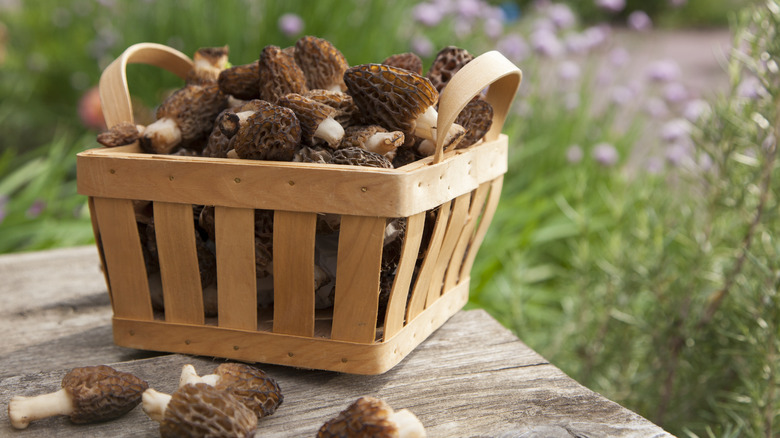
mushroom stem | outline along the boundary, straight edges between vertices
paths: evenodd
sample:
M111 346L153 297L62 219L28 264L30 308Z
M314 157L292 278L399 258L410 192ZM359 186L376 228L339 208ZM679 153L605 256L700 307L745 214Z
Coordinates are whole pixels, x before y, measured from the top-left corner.
M183 386L187 384L204 383L208 384L212 386L216 385L220 378L220 376L216 374L210 374L202 376L198 375L193 365L189 364L183 366L182 372L180 376L179 383L179 387Z
M378 132L372 135L365 143L365 149L384 155L395 150L404 143L404 136L402 132L398 131L393 131L391 132Z
M327 117L321 121L314 133L313 137L319 138L325 141L329 146L334 147L339 144L339 143L344 136L345 131L341 125L331 117Z
M436 137L436 129L438 114L436 110L433 106L429 106L424 112L417 117L414 134L418 137L435 141Z
M142 408L147 415L153 420L160 423L163 419L168 405L172 397L171 395L159 392L151 388L144 390L142 397Z
M151 153L166 154L170 153L173 148L181 143L182 139L182 133L176 121L168 117L164 117L148 125L144 131L141 140L141 144L144 149Z
M390 418L396 423L398 430L398 436L401 438L423 438L427 436L423 425L419 419L410 411L407 409L402 409L393 413Z
M74 410L73 400L70 392L63 388L53 393L45 394L31 397L17 396L13 397L9 402L8 407L8 414L13 427L19 429L23 429L27 427L31 421L59 415L70 415Z

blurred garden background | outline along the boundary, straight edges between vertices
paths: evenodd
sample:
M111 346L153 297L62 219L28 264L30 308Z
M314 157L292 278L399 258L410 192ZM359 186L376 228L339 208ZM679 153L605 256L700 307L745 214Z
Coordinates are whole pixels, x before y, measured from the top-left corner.
M772 437L780 435L780 205L780 166L776 160L780 77L780 0L396 0L391 2L363 0L320 1L0 0L0 253L90 244L93 240L86 199L76 193L76 152L98 146L94 138L104 127L94 88L103 69L130 44L147 41L164 43L191 55L198 47L229 45L232 64L251 63L265 45L289 46L305 34L333 41L351 64L378 62L390 55L413 50L429 65L439 48L455 44L477 54L497 48L524 71L524 81L504 130L510 140L510 163L499 208L473 270L470 307L483 308L557 366L584 385L637 412L676 435L688 437ZM139 122L147 122L165 92L180 85L177 78L148 66L129 66L128 74ZM690 70L697 55L715 58L715 71ZM690 52L675 50L684 37L695 42ZM664 46L681 58L651 50Z

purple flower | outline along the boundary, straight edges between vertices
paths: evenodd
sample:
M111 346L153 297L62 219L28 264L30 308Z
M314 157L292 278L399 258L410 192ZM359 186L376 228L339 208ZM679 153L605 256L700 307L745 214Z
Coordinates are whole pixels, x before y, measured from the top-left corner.
M625 0L596 0L595 4L599 7L608 11L613 12L618 12L622 11L625 7Z
M415 53L422 57L432 56L434 49L433 43L427 38L423 36L417 36L412 39L411 44L411 50Z
M442 8L432 3L419 3L413 8L412 13L414 19L418 22L426 26L433 27L440 23L444 15Z
M300 34L304 28L304 23L303 19L299 16L295 14L291 13L287 13L280 16L278 20L278 25L279 29L282 33L288 37L293 37Z
M642 31L647 30L652 27L652 21L648 15L643 11L638 10L633 12L628 16L627 21L629 27L635 30Z
M568 162L573 164L578 163L583 159L584 155L582 148L578 145L572 145L567 149L566 154L566 158Z
M625 65L629 62L630 58L630 54L625 48L621 47L615 47L609 54L609 60L611 64L617 67L621 67Z
M692 122L699 120L699 118L708 113L711 109L709 103L704 100L698 99L690 101L686 104L683 110L683 116L688 120Z
M605 43L609 37L609 28L605 26L592 26L584 30L583 34L588 42L588 47L591 49L595 48Z
M548 15L550 19L558 29L567 29L572 27L576 22L576 16L569 6L562 3L557 3L550 6L548 10Z
M652 117L658 119L666 116L669 112L668 108L666 104L662 99L656 97L652 97L647 99L645 103L644 108L645 112Z
M713 161L711 156L707 153L701 152L698 158L698 167L705 172L711 170L713 166Z
M482 1L478 0L458 0L456 4L456 10L458 15L462 18L469 20L479 17L482 11L485 6Z
M614 146L608 143L602 143L595 145L592 151L593 158L600 164L608 167L616 164L619 158L618 152Z
M39 199L34 201L28 209L26 213L27 217L33 219L38 217L42 213L46 206L46 203L42 200Z
M516 62L524 60L528 55L530 50L528 45L521 35L516 33L512 33L507 35L497 43L497 50L508 58Z
M683 84L677 82L673 82L666 85L663 90L663 94L665 99L669 102L673 103L677 103L681 102L685 100L690 96L686 88Z
M647 71L647 75L650 80L657 82L669 82L677 79L682 74L679 66L674 60L660 60L649 65Z
M581 74L581 70L580 66L576 61L566 60L561 63L558 69L558 73L559 77L565 81L571 81L575 80L579 78Z
M503 33L503 20L498 18L491 17L484 19L483 26L484 32L486 36L492 39L496 39L500 37Z
M545 56L556 57L562 54L564 50L564 46L555 34L555 33L548 30L541 29L534 32L531 36L531 44L535 52Z
M690 159L690 148L684 144L680 143L672 143L666 150L665 157L667 161L674 166L678 166L682 164L686 161Z
M741 81L737 88L737 95L742 98L753 99L757 99L767 94L767 90L764 88L759 79L753 76L749 76Z
M660 135L662 139L670 143L680 143L689 138L692 126L691 123L684 119L679 118L666 122L661 128Z
M565 45L568 52L574 54L581 54L587 52L590 48L588 39L581 33L572 32L566 35L564 39Z

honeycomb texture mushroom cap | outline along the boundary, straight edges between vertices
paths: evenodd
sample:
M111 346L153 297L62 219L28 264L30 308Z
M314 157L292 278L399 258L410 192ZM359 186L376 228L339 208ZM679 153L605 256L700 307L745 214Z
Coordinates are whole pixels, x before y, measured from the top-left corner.
M248 117L245 125L241 127L235 137L234 149L239 157L247 159L286 161L292 160L296 147L300 143L302 133L300 123L293 111L288 108L269 104Z
M359 147L348 147L344 148L340 148L332 153L332 164L351 165L368 167L385 168L389 169L393 167L391 161L382 155Z
M344 437L357 438L397 438L399 432L396 423L390 419L394 411L387 403L380 399L372 397L361 397L334 418L322 425L317 434L318 438Z
M183 385L173 393L160 423L160 436L165 437L221 437L230 438L254 436L257 425L257 416L234 396L230 393L204 383Z
M137 125L129 122L120 122L109 129L97 135L97 142L107 147L116 147L130 144L136 141L140 138L141 134Z
M474 58L467 50L453 46L447 46L438 52L426 76L440 93L455 73Z
M141 401L141 395L148 387L148 383L130 373L119 371L109 366L103 365L75 368L65 375L62 381L61 386L72 394L74 409L70 416L72 422L81 424L107 420L117 418L125 414L137 406Z
M295 60L303 71L306 79L306 83L309 89L323 89L335 91L342 91L346 89L343 78L343 74L349 66L344 56L333 44L326 40L312 36L305 36L296 41L294 54Z
M411 136L415 132L417 118L438 102L438 92L427 78L400 68L379 64L364 64L352 67L345 72L344 79L350 94L358 107L372 123L378 124L390 130L400 130L407 136Z
M423 62L419 56L412 52L407 52L405 53L392 55L386 58L382 63L382 64L404 69L422 76L423 70Z
M216 388L229 391L261 418L272 415L282 403L284 398L278 383L271 377L261 370L246 364L234 363L224 363L217 367L213 372L220 377L215 386Z
M465 128L466 132L464 136L458 144L456 148L465 148L481 140L490 129L492 125L493 115L493 106L485 100L481 99L474 99L469 102L459 114L455 122Z
M258 72L260 92L260 98L271 103L276 103L278 99L287 94L292 93L304 94L308 89L304 73L295 61L294 55L288 51L284 51L277 46L269 45L264 48L261 53L258 62Z
M221 91L226 94L242 100L260 99L260 81L258 61L256 61L248 64L233 66L220 72L217 82Z
M344 134L344 129L335 121L334 116L338 113L336 109L328 105L306 97L296 93L292 93L281 97L278 101L278 105L291 109L299 121L301 128L301 138L304 144L313 145L324 142L329 146L335 148L341 140ZM329 126L332 128L326 133L322 133L321 129L327 122L331 122Z
M353 99L348 93L337 91L332 91L321 89L313 89L303 94L308 98L335 108L337 113L332 117L346 129L348 127L359 122L360 118L360 110L355 104Z

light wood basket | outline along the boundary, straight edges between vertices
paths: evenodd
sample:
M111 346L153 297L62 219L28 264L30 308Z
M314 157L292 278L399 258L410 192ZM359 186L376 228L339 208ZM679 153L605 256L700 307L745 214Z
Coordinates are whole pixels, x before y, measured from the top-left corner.
M360 374L380 374L392 368L467 302L471 267L498 203L507 163L508 140L500 131L523 76L520 70L498 52L489 52L475 58L453 77L440 97L438 127L445 133L465 105L488 86L487 99L494 107L494 122L484 141L464 149L444 151L440 141L435 155L396 169L380 169L351 166L142 154L137 143L125 147L91 149L78 154L78 192L87 195L94 229L113 309L114 343L131 348L209 356ZM104 71L99 86L107 126L133 120L126 75L127 63L156 65L184 78L193 63L186 55L163 45L144 43L131 46ZM318 213L341 214L334 306L330 309L315 311L314 280L315 222ZM205 318L193 223L192 205L215 205L218 317ZM254 209L274 210L273 247L274 305L266 312L257 310L254 238ZM163 312L154 312L132 200L152 201L165 307ZM383 319L377 314L384 227L388 218L406 218L407 226L400 260ZM413 285L413 272L420 251L426 212L438 209L435 225Z

